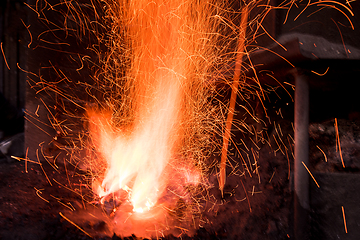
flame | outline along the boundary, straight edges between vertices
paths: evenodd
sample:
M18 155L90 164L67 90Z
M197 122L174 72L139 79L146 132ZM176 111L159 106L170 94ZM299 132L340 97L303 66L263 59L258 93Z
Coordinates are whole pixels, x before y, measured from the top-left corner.
M120 235L133 234L140 236L149 236L148 231L169 222L166 212L176 207L177 201L181 198L186 202L190 198L184 186L191 184L195 186L201 182L200 171L192 167L192 159L182 160L183 156L179 153L186 136L184 129L193 111L188 111L187 102L190 88L196 85L191 77L195 71L189 66L194 66L194 53L196 44L189 40L191 24L195 24L190 17L185 17L191 6L190 2L175 0L142 1L136 0L128 3L123 17L128 24L126 28L126 36L132 51L132 64L127 73L131 87L127 91L130 119L126 124L119 124L114 116L117 110L111 109L107 111L88 109L89 127L93 146L96 148L98 163L102 161L105 169L102 175L93 182L93 190L104 204L109 197L121 202L121 206L114 208L116 228ZM143 219L152 219L145 223Z
M99 196L103 198L122 189L129 193L130 199L135 212L142 212L153 207L163 192L167 183L163 180L164 171L172 157L177 137L177 132L176 128L179 116L177 91L176 84L165 84L162 90L158 92L159 98L147 105L143 115L139 114L139 118L136 125L132 133L127 135L118 130L113 129L110 124L111 118L108 114L101 113L97 116L95 112L91 112L92 125L90 131L100 136L94 136L94 140L95 144L102 154L107 163L107 170L101 185L94 189Z
M174 155L177 137L176 132L176 120L179 114L175 103L174 94L169 94L165 96L157 102L158 111L148 112L149 116L144 117L138 124L130 134L125 134L111 125L111 114L107 112L89 111L90 127L93 138L93 143L100 152L101 158L106 161L106 171L102 182L94 181L93 190L100 198L103 204L109 197L121 202L120 206L113 209L114 215L114 230L117 234L127 236L133 234L143 237L152 237L151 231L159 231L161 227L166 228L165 224L169 224L171 220L167 218L168 210L174 209L179 198L189 201L188 193L184 187L190 185L197 186L201 181L201 176L199 170L193 168L189 165L180 165ZM173 93L174 89L169 92Z

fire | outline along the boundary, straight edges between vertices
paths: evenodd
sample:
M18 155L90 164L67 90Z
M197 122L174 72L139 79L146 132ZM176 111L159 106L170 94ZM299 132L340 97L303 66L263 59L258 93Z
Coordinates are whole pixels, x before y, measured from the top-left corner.
M90 119L93 119L90 128L94 136L94 143L107 163L107 170L101 184L93 190L102 198L117 192L122 189L128 193L135 212L143 212L152 208L163 192L167 184L166 179L164 179L164 172L172 158L174 158L174 153L178 132L176 128L178 123L179 113L177 101L176 84L168 84L165 88L158 92L159 98L152 103L151 106L146 106L148 111L143 111L144 117L139 112L139 117L131 133L126 134L111 127L111 117L103 117L110 114L101 113L98 116L96 112L91 113Z
M140 237L152 236L151 231L161 231L168 228L167 224L172 221L168 213L176 210L180 201L189 205L192 199L188 190L189 186L196 187L203 182L200 164L195 164L192 156L185 149L192 147L194 135L198 130L194 123L194 116L199 116L193 98L205 93L211 84L206 82L204 75L206 68L199 70L198 67L204 66L203 52L208 33L198 31L199 28L206 28L205 13L195 11L201 4L186 1L172 0L144 1L134 0L127 3L118 3L108 6L108 13L114 14L119 13L125 28L119 27L120 22L113 22L113 31L120 31L131 50L131 64L126 68L125 81L120 92L114 92L107 110L87 109L90 135L89 148L95 147L95 155L91 162L92 168L98 173L93 182L93 191L104 205L107 201L115 202L113 212L115 232L121 235L135 234ZM120 85L120 79L112 79L109 68L117 62L118 56L114 56L113 52L125 50L114 42L120 39L114 39L112 48L104 65L104 74L109 73L108 78L113 85ZM113 107L117 99L121 99L120 108Z
M251 119L261 125L266 123L258 118L252 102L254 98L259 100L267 117L264 101L275 88L271 87L264 89L255 71L255 77L241 76L242 69L255 69L251 62L242 64L243 56L248 55L260 48L256 42L259 35L267 36L278 44L262 25L268 12L281 8L287 11L285 21L288 21L289 12L297 5L296 1L284 1L277 6L272 6L269 1L165 0L96 0L81 4L76 1L59 0L59 4L50 5L47 1L38 0L34 6L29 6L47 26L46 30L35 37L45 49L51 49L68 56L69 64L78 66L74 69L61 68L49 61L49 66L45 64L38 73L31 73L28 77L38 94L45 92L54 94L54 111L58 113L53 116L51 104L41 101L50 114L50 124L57 134L51 142L70 156L69 162L88 172L91 177L92 197L74 187L85 202L95 203L96 214L87 209L86 220L94 218L105 221L108 229L102 231L109 235L132 236L149 238L182 232L191 235L191 227L196 228L208 220L196 218L195 214L206 208L201 200L215 199L214 207L218 199L201 191L213 187L205 180L213 173L219 178L219 187L222 192L225 186L226 168L231 164L232 174L241 176L255 172L260 178L257 162L258 152L253 148L248 148L241 138L241 144L231 137L232 126L242 132L249 132L255 139L249 138L256 146L270 142L267 132L250 125ZM294 20L296 20L309 6L343 8L352 15L351 7L335 1L309 2ZM228 160L227 153L230 141L243 161L243 172L238 162L233 163ZM242 102L244 120L232 122L237 95ZM72 80L73 72L78 76L87 65L90 73L86 72L84 78L93 79L85 82ZM74 53L74 43L67 39L75 39L87 46L84 52ZM220 169L217 162L206 162L211 154L217 155L223 145ZM50 22L48 10L61 15L59 22ZM230 105L224 93L230 85L232 90ZM248 162L240 155L250 149L255 163L247 153ZM235 74L233 81L228 79L235 60ZM245 185L241 182L251 212L250 202ZM43 79L43 73L51 71L50 80ZM283 147L275 140L279 147L274 153ZM78 96L80 91L86 96ZM71 221L60 213L65 220ZM81 129L85 121L85 130ZM58 155L54 158L54 166Z
M191 166L179 166L174 153L176 140L176 108L173 102L172 94L168 94L167 98L159 100L159 110L144 118L147 122L140 121L131 133L127 134L111 126L111 114L102 112L89 111L90 127L93 138L93 143L99 151L100 159L106 162L106 169L105 174L101 182L94 180L93 189L103 205L107 201L115 202L113 211L115 224L114 229L121 235L151 236L145 231L155 230L156 226L165 224L167 217L167 209L174 209L180 198L186 201L190 200L187 192L184 187L191 185L195 186L201 183L200 172L196 169L191 169ZM129 218L131 222L131 232L127 228ZM145 224L144 220L152 221Z

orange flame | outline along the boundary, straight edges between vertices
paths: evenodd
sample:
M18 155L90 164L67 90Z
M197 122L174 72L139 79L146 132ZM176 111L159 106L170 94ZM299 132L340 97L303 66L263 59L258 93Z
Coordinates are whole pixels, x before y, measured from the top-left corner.
M164 171L173 155L173 151L176 143L176 125L179 114L178 111L176 84L167 84L159 94L158 98L149 104L143 114L147 116L139 115L137 122L132 133L127 135L117 130L118 132L111 127L109 114L102 113L98 115L93 112L91 117L92 121L91 131L98 135L95 144L102 154L107 163L107 171L101 185L93 190L101 197L103 197L116 192L122 189L128 192L135 212L142 212L153 207L159 197L163 192L166 185L161 179Z
M106 171L102 183L95 181L93 185L94 192L101 198L103 204L109 195L122 203L119 207L112 210L115 214L114 223L114 231L120 235L128 235L135 234L142 237L150 237L156 232L169 226L163 226L172 222L167 217L167 212L175 207L178 199L189 199L183 186L200 184L200 173L196 170L191 170L189 166L178 166L173 153L176 137L173 123L176 117L175 107L171 99L165 98L159 101L160 106L158 111L145 118L148 122L139 122L139 124L131 134L125 134L111 126L111 114L102 112L89 111L90 127L93 137L93 145L101 152L101 156L106 162Z
M194 73L190 66L194 61L194 46L193 39L189 39L189 18L184 17L191 7L180 0L161 0L154 2L136 0L128 2L124 18L128 25L126 29L126 36L132 51L132 64L127 73L131 83L128 94L132 117L132 121L125 126L118 127L113 115L114 109L108 112L92 110L88 110L89 126L93 145L96 149L98 159L104 163L104 174L93 182L93 191L100 197L102 204L110 197L116 198L121 202L121 206L113 210L122 214L115 213L116 230L122 235L152 236L150 232L169 222L166 216L166 211L175 209L178 199L190 199L184 187L190 184L196 186L200 181L200 171L192 169L191 164L180 164L178 152L184 139L184 122L188 121L189 112L185 111L188 91L193 85L190 75ZM144 221L150 217L153 221Z

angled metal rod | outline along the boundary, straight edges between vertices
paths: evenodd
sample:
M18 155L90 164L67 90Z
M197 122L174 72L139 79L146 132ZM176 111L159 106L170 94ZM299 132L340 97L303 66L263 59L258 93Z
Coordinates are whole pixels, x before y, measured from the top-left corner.
M235 64L235 68L231 93L229 109L227 117L225 129L223 137L223 143L221 157L219 176L219 188L223 196L223 190L225 185L226 179L226 165L228 146L230 138L233 118L235 107L236 99L238 91L239 81L241 73L242 64L242 60L244 55L246 35L246 31L248 22L248 18L249 10L247 6L244 6L241 17L241 21L239 29L240 30L237 49L237 56Z

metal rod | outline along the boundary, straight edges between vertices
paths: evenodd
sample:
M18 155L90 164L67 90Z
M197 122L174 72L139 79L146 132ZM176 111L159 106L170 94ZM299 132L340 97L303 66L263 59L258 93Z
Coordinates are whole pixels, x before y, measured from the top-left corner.
M237 56L235 64L235 68L231 93L229 109L227 118L226 122L225 131L223 137L223 144L221 158L220 166L219 183L219 188L221 193L223 197L223 192L225 184L226 178L226 165L228 146L231 134L231 130L234 112L235 110L236 101L242 65L242 61L244 54L245 43L246 37L246 32L248 20L249 10L247 6L245 6L242 11L240 26L239 30L240 30L237 49Z
M308 80L305 74L298 70L294 73L295 79L295 151L295 161L294 186L295 190L294 201L294 222L295 226L294 228L295 240L304 240L309 239L309 234L308 216L310 208L309 199L309 175L303 164L307 166L309 165L309 134L308 130L309 124L309 85Z

